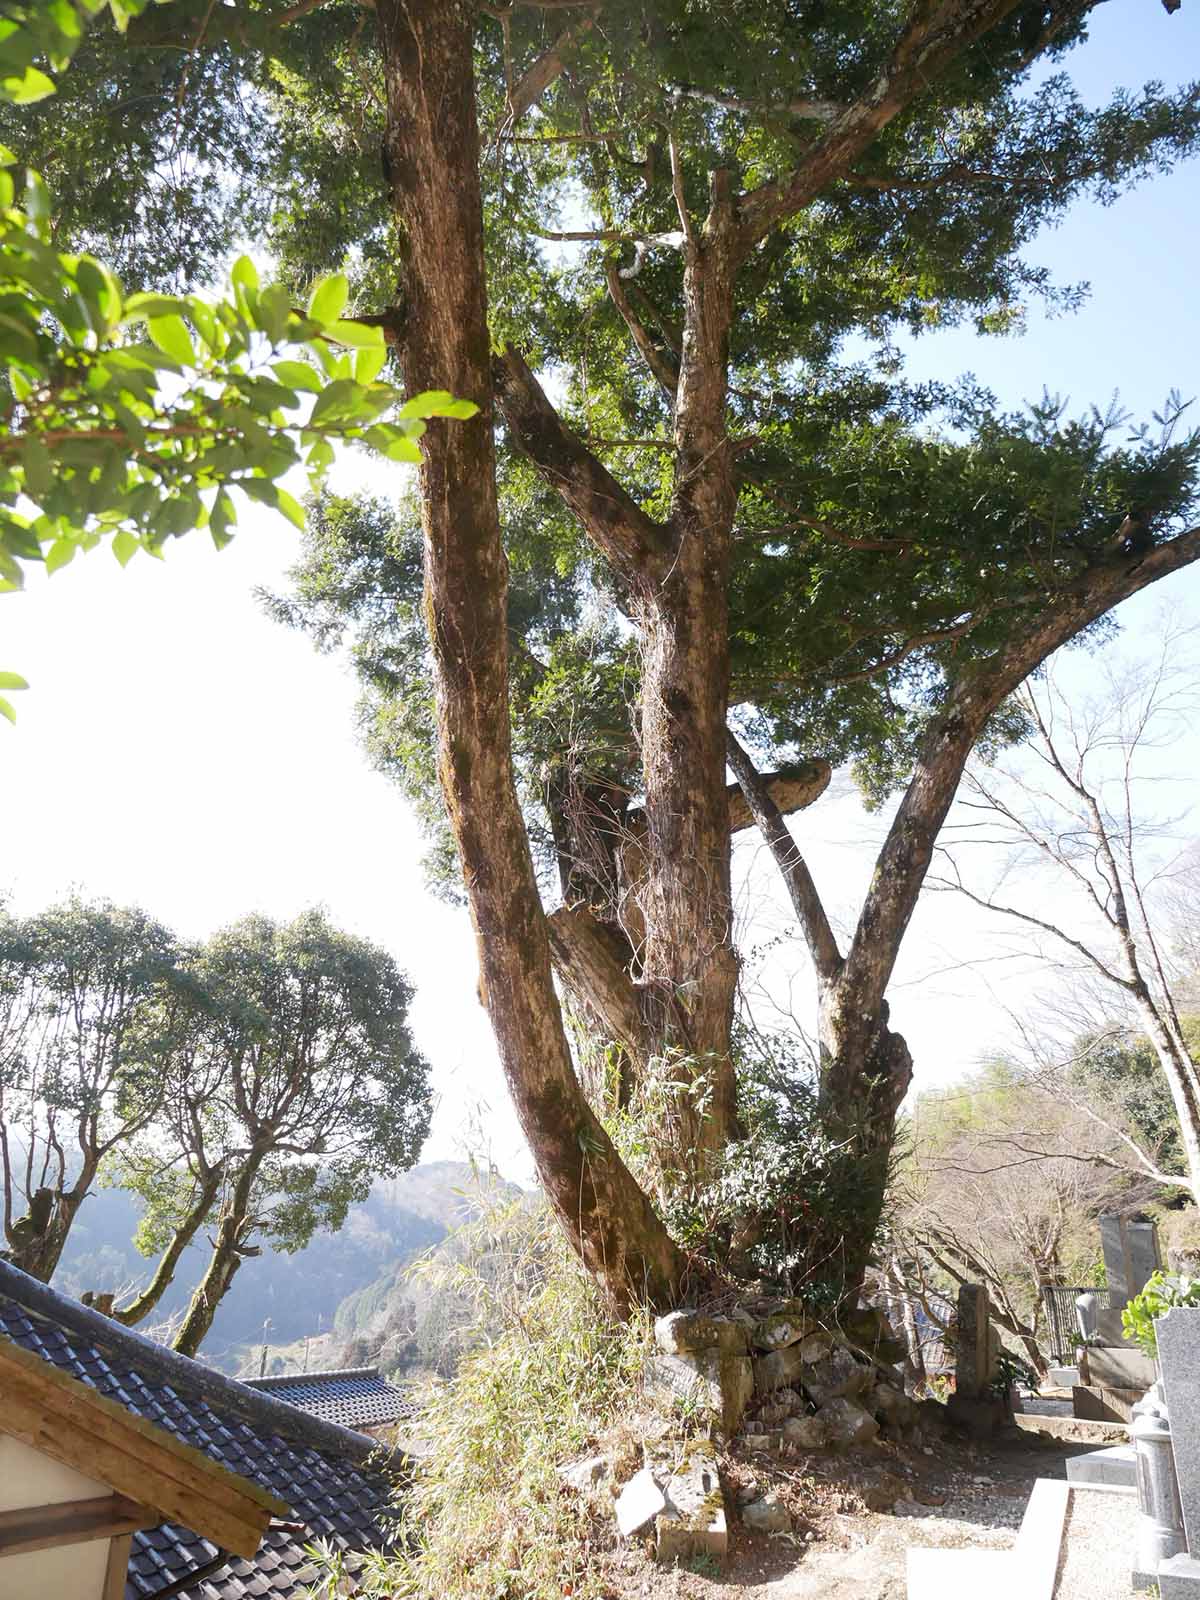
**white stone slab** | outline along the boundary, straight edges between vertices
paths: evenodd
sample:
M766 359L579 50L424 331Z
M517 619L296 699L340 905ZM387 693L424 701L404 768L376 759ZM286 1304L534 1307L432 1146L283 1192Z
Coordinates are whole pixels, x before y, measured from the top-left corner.
M975 1549L910 1549L907 1553L908 1600L944 1600L964 1585L970 1585L971 1600L1052 1600L1070 1490L1066 1481L1041 1479L1036 1481L1013 1549L1002 1551Z
M1018 1570L1017 1585L1013 1592L1020 1595L1022 1600L1053 1600L1054 1590L1071 1486L1064 1480L1038 1478L1035 1482L1012 1553Z
M1015 1592L1013 1585L1014 1568L1012 1552L980 1549L932 1549L910 1548L907 1552L907 1600L946 1600L955 1593L969 1593L972 1600L1013 1600Z
M616 1503L615 1511L619 1530L623 1536L629 1537L647 1526L666 1506L667 1502L652 1473L643 1467L625 1486Z

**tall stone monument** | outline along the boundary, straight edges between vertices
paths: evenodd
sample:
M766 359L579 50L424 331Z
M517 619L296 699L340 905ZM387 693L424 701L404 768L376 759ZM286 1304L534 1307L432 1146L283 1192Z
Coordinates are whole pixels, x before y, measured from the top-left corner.
M1162 1266L1156 1225L1144 1215L1104 1214L1099 1219L1101 1243L1112 1310L1118 1311L1139 1293L1151 1276Z
M955 1354L955 1391L946 1405L949 1416L977 1437L986 1438L999 1426L1010 1419L1011 1411L1008 1395L997 1391L999 1340L989 1316L989 1296L986 1286L964 1282L958 1292L954 1330Z
M1073 1388L1074 1416L1090 1420L1131 1420L1132 1408L1154 1381L1153 1364L1123 1335L1122 1308L1139 1292L1161 1264L1156 1224L1142 1215L1103 1214L1098 1220L1111 1305L1095 1312L1095 1335L1080 1357L1080 1383Z
M1170 1430L1187 1551L1161 1564L1157 1574L1161 1600L1200 1600L1200 1308L1174 1307L1155 1324L1163 1388L1170 1419Z

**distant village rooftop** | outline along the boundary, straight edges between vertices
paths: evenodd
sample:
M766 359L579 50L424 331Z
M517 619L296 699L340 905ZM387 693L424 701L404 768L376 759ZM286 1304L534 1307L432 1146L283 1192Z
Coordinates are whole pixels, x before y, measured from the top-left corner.
M389 1426L412 1417L417 1409L417 1402L403 1390L384 1379L374 1367L279 1375L249 1381L248 1386L286 1402L316 1417L359 1431Z

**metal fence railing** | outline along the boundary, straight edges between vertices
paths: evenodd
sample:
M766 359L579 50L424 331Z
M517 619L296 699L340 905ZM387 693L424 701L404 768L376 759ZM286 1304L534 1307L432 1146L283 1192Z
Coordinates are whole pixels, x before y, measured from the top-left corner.
M1111 1309L1114 1297L1110 1290L1084 1286L1056 1286L1043 1286L1042 1294L1046 1320L1046 1344L1053 1361L1061 1365L1072 1361L1079 1341L1079 1332L1075 1302L1082 1293L1095 1293L1099 1298L1099 1309Z

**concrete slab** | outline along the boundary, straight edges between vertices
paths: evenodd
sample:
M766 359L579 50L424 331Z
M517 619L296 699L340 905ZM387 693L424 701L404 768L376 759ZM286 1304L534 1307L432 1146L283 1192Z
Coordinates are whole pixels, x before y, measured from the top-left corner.
M1200 1600L1200 1561L1189 1555L1178 1555L1163 1563L1159 1568L1157 1577L1160 1600Z
M910 1549L907 1553L907 1600L945 1600L950 1593L969 1585L972 1600L1053 1600L1070 1487L1063 1480L1039 1479L1035 1483L1013 1549L1005 1551L970 1549Z
M1128 1424L1114 1422L1097 1422L1069 1417L1059 1417L1030 1414L1018 1414L1013 1419L1015 1426L1022 1431L1035 1433L1069 1442L1099 1445L1124 1442L1128 1436Z
M1137 1474L1135 1448L1129 1444L1113 1446L1084 1455L1066 1458L1066 1480L1073 1485L1102 1486L1136 1490Z
M1142 1397L1145 1391L1139 1388L1114 1388L1097 1385L1080 1385L1072 1390L1075 1419L1086 1421L1130 1422L1132 1415L1132 1408Z
M1069 1389L1080 1382L1079 1368L1076 1366L1050 1367L1047 1376L1048 1387Z
M1058 1564L1071 1487L1063 1480L1039 1478L1035 1482L1018 1534L1017 1541L1012 1554L1015 1566L1012 1594L1021 1596L1021 1600L1053 1600Z
M1125 1347L1092 1347L1087 1352L1088 1383L1107 1389L1148 1389L1155 1381L1156 1375L1153 1361L1139 1350Z
M641 1469L624 1487L615 1507L616 1518L620 1533L627 1538L650 1524L666 1506L667 1502L652 1473L647 1469Z
M665 1507L656 1518L656 1555L659 1562L670 1563L700 1555L722 1558L728 1550L728 1529L715 1449L707 1442L695 1441L685 1460L676 1465L665 1486Z
M975 1549L928 1549L910 1548L906 1553L907 1600L942 1600L954 1593L969 1592L974 1600L1013 1600L1013 1552Z

